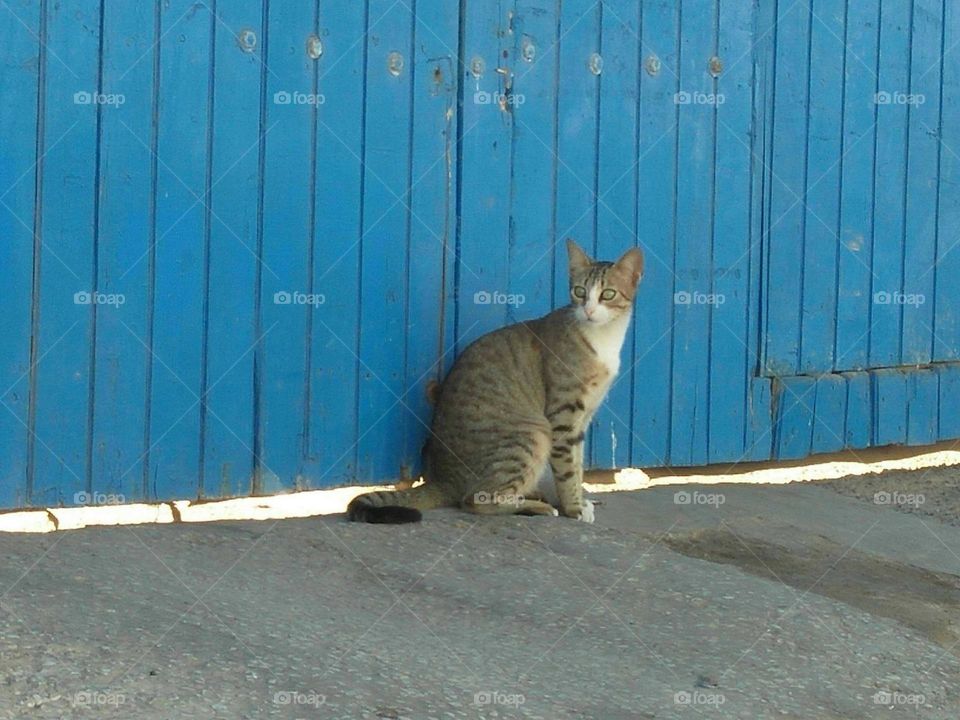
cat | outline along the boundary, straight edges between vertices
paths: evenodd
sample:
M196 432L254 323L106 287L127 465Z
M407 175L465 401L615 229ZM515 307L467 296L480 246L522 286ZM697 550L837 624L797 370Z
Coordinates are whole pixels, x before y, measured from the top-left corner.
M594 505L582 496L584 438L591 418L604 399L620 367L620 354L631 318L634 297L644 269L644 256L639 248L630 248L615 262L594 262L573 240L568 240L570 304L538 319L510 325L480 337L459 356L443 383L427 389L434 411L431 432L423 451L424 483L411 489L362 494L351 501L346 512L349 520L380 523L418 522L423 510L454 505L477 514L564 515L586 522L594 522ZM559 509L535 495L538 479L552 469Z

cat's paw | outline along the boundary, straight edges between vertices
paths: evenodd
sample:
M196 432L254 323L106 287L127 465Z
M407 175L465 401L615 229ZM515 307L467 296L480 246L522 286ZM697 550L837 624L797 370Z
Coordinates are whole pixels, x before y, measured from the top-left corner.
M563 514L573 519L588 523L594 523L595 519L594 504L592 501L584 499L578 509L574 510L565 510Z
M595 520L595 516L594 505L592 501L583 499L579 519L580 521L593 524Z

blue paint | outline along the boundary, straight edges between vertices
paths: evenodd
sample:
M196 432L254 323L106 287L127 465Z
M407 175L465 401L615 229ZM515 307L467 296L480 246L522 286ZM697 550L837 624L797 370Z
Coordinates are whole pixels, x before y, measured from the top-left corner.
M565 237L573 236L600 259L613 260L633 244L643 248L648 262L619 379L596 420L589 458L594 465L679 465L802 457L817 452L960 437L960 374L954 361L960 355L957 160L945 147L960 144L958 58L941 52L957 42L955 7L933 0L889 5L822 0L792 3L555 2L487 6L429 0L300 6L249 0L206 7L179 0L155 7L76 0L58 4L13 0L0 9L0 123L14 141L0 147L0 262L6 273L0 345L0 450L6 459L0 480L0 507L73 504L77 492L120 493L130 500L227 496L386 480L416 473L430 415L425 389L477 335L567 302ZM83 91L125 96L123 105L72 102ZM75 304L74 293L95 290L124 304ZM483 302L483 293L522 294L524 303ZM307 38L316 34L322 52L311 58Z

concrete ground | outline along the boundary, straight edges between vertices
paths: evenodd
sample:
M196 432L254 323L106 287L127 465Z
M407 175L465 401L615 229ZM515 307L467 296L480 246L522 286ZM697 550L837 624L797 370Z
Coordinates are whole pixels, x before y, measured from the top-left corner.
M421 525L389 527L348 524L342 517L83 529L45 535L0 536L0 718L224 718L631 718L960 718L960 526L954 523L957 468L859 478L855 484L769 486L729 485L679 486L601 495L595 526L557 518L477 518L449 510L430 512ZM875 493L896 490L937 498L920 514L905 501L875 502Z

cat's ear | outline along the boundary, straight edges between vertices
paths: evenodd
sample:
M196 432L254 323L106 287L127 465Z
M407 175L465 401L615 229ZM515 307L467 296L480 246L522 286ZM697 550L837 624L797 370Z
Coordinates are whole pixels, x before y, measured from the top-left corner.
M571 239L567 239L566 243L568 252L569 262L569 268L571 273L579 272L588 268L593 264L593 260L582 250L576 242Z
M639 248L634 247L625 252L615 263L616 267L626 272L630 277L634 287L638 284L643 275L644 267L644 256L642 252Z

